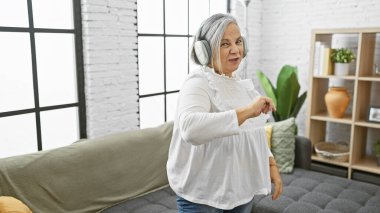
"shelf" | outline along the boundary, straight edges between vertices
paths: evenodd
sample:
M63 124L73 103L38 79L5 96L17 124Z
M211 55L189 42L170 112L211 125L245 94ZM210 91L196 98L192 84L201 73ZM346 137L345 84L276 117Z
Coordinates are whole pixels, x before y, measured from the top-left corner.
M314 143L321 141L343 139L350 142L349 162L340 162L318 156L314 153L312 157L313 164L320 164L326 166L335 167L348 172L340 174L350 178L353 170L358 173L368 173L372 175L380 176L380 167L378 166L374 157L364 156L368 149L374 140L378 140L378 136L380 132L380 123L367 121L369 106L379 106L378 92L380 87L380 74L375 73L375 63L380 68L378 59L380 44L380 28L354 28L350 29L316 29L312 31L312 35L310 51L309 75L310 77L308 95L308 113L306 131L306 135ZM325 103L325 95L333 85L341 85L346 87L351 97L349 104L350 111L346 111L344 118L333 118L329 116L327 107ZM352 64L349 75L341 76L331 74L331 64L327 64L329 57L329 48L337 48L342 46L354 50L356 54L355 64ZM318 166L314 166L326 172L333 172ZM328 72L314 72L321 69L330 71Z
M315 161L331 164L343 167L347 167L349 166L348 162L340 162L326 159L318 156L314 154L312 156L312 160Z
M315 75L312 77L316 78L325 79L329 79L333 78L335 79L350 80L355 80L355 76L354 75L340 76L332 75L316 76Z
M380 82L380 76L364 76L362 77L358 77L358 80L361 81L367 81Z
M335 29L331 28L333 29L314 29L313 28L312 33L317 34L337 34L337 33L341 34L348 33L346 34L361 33L378 33L380 30L380 28L353 28L339 29Z
M367 121L362 120L354 123L356 124L354 125L365 127L375 128L380 129L380 123L367 122Z
M380 174L380 168L378 165L377 167L377 162L375 157L368 157L361 159L359 162L355 163L351 166L352 168L357 170L364 171L372 173Z
M311 118L312 120L316 120L332 122L339 123L348 124L352 124L352 115L350 114L344 114L346 115L342 118L333 118L328 115L326 111L325 113L319 113L315 115L312 115Z

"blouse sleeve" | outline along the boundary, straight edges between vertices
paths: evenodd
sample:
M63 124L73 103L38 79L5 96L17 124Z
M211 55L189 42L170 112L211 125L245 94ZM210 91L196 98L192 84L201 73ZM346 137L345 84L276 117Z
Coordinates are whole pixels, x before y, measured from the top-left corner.
M178 120L181 136L185 141L195 145L199 145L207 143L216 138L239 134L239 129L237 115L235 110L231 110L223 112L210 112L211 106L211 101L207 92L207 79L197 78L190 78L185 83L180 92L179 98L177 119Z
M274 157L269 147L268 145L268 151L269 157Z

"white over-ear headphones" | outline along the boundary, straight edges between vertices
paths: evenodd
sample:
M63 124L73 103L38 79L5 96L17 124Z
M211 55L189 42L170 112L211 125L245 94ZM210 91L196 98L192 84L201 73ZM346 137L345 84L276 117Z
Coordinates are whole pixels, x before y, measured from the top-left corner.
M201 65L207 65L212 59L212 50L210 45L208 41L204 40L199 40L194 43L194 50L197 58ZM241 38L243 42L243 49L244 47L243 54L243 58L247 55L248 51L248 47L245 38L242 36Z

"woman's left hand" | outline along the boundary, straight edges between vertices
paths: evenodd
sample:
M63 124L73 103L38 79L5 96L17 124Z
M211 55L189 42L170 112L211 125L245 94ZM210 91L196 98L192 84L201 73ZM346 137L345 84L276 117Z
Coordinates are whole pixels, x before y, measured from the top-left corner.
M281 177L279 173L279 171L276 165L270 165L270 175L271 181L274 185L274 192L272 196L272 200L276 200L282 193L283 189L283 186Z

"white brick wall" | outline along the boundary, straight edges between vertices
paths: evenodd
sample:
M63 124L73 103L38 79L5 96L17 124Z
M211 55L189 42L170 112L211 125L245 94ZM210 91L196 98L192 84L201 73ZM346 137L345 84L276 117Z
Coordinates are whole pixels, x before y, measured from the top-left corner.
M257 69L261 69L265 74L269 76L272 82L275 83L277 75L281 67L285 64L290 64L298 66L301 85L301 90L304 91L308 89L308 73L311 33L311 29L322 28L349 28L380 27L380 0L321 0L317 1L307 0L284 0L280 1L276 0L252 0L249 6L250 34L250 50L260 52L254 55L250 55L248 68L249 74L252 78L256 78L255 73ZM300 135L304 135L306 116L306 101L298 116L297 121ZM240 8L236 5L236 16L243 17L244 11ZM255 42L261 47L254 46ZM236 2L237 5L241 2Z
M138 91L137 44L137 11L136 0L82 0L83 49L84 53L85 86L87 117L87 133L89 138L92 138L116 132L134 129L138 129Z
M261 45L261 32L262 24L261 20L262 14L262 9L261 11L262 4L261 0L253 0L249 3L248 12L248 35L245 36L248 38L249 50L247 57L248 63L248 67L249 71L247 73L247 78L251 78L255 79L254 73L250 70L256 70L260 68L261 50L262 46ZM241 28L242 33L245 33L244 24L244 17L245 19L244 10L244 5L240 0L235 0L235 2L231 3L231 13L236 17ZM256 79L255 82L256 84Z
M137 51L136 0L82 0L82 13L85 72L85 83L87 111L87 131L90 138L115 132L138 128L138 86ZM258 68L268 75L274 83L280 68L285 64L298 65L302 91L307 90L308 78L309 51L312 28L380 27L380 2L376 0L323 0L319 1L303 0L285 0L281 1L269 0L251 0L249 7L249 32L248 77L253 78L259 88L255 73ZM244 27L244 14L243 7L239 0L234 0L232 7L232 13L236 15L241 26ZM305 114L305 107L303 107L297 119L300 135L304 134Z

